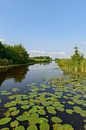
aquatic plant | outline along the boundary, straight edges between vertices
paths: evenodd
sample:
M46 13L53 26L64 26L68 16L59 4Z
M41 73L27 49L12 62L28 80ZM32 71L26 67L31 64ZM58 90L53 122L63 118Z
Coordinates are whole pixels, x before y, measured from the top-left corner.
M51 120L53 123L62 123L62 119L58 117L52 117Z
M30 125L27 129L28 130L37 130L37 129L36 125L32 125L34 124Z
M20 126L17 127L13 130L25 130L25 128L24 127L20 125Z
M0 125L4 125L10 122L11 120L11 118L9 117L5 117L7 118L1 118L0 121Z
M40 124L40 130L49 130L50 128L49 124L46 122L44 122Z
M13 128L18 126L19 124L20 123L16 120L10 123L11 128L12 126Z

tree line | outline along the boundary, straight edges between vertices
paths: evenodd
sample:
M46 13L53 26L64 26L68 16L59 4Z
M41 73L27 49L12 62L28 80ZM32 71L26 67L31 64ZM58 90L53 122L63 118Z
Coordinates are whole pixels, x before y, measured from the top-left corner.
M29 55L24 47L20 44L16 45L12 45L2 44L2 42L0 42L0 65L4 66L5 65L17 64L21 64L28 63L29 59Z
M11 45L3 44L0 40L0 66L10 65L25 64L33 64L38 63L42 62L40 63L45 62L50 62L52 59L48 56L44 56L30 57L27 51L21 44Z
M70 59L56 59L56 61L61 68L65 73L69 73L75 75L80 75L78 76L85 75L86 75L86 60L83 55L84 54L81 54L78 48L79 47L75 47L74 49L74 53L71 57Z

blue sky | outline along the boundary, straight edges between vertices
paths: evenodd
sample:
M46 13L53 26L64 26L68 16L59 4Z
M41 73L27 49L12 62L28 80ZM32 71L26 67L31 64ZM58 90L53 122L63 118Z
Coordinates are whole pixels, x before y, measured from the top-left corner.
M71 55L73 51L73 47L77 45L84 54L85 56L86 50L86 0L0 0L0 39L5 39L6 42L11 44L14 43L19 43L21 42L29 52L33 55L41 55L39 54L46 55L50 55L54 57L67 57Z

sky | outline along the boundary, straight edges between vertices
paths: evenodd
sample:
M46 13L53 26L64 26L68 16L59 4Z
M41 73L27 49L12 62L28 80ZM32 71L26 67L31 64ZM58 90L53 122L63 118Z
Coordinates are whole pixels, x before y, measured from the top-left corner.
M23 45L27 50L30 54L31 56L40 55L48 55L54 57L62 57L62 58L66 57L70 57L70 56L73 52L73 48L77 45L82 53L86 56L86 0L0 0L0 39L5 41L7 44L22 43Z

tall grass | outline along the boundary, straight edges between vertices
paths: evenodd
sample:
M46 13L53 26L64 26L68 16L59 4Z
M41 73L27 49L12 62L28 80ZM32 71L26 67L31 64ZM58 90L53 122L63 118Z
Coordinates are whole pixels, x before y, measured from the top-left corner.
M56 61L60 67L64 72L65 73L67 73L80 76L86 76L86 60L83 56L83 54L82 56L78 50L78 48L75 48L75 52L74 53L71 57L71 59L56 59Z

